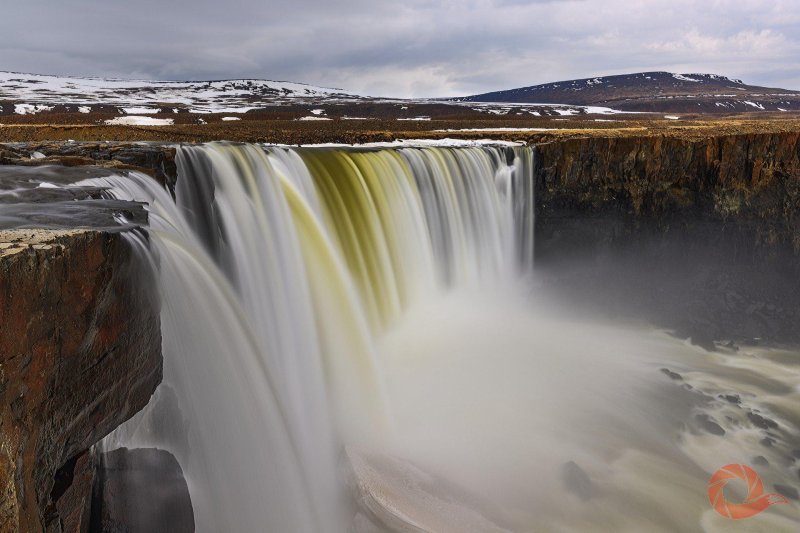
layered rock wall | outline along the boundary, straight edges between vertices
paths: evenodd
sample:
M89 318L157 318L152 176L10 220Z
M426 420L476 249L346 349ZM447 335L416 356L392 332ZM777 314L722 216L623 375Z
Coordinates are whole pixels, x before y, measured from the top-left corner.
M753 246L768 249L788 249L800 255L800 132L713 136L701 138L667 136L571 138L537 145L537 249L546 254L550 246L570 245L570 238L578 240L571 244L595 246L637 236L644 229L654 229L656 233L683 231L702 222L715 224L715 230L741 233Z
M69 230L8 230L0 232L0 403L0 532L86 531L92 478L90 447L146 405L162 376L159 311L147 270L139 264L123 234L73 229Z
M581 308L595 308L600 314L656 324L711 350L716 342L785 344L800 342L800 228L800 132L704 136L595 137L563 139L538 145L536 163L536 265L545 287L576 302Z

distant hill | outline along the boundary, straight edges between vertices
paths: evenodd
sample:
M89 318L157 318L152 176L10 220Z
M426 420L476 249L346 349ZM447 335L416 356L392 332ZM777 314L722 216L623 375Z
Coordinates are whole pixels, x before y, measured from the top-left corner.
M109 120L109 116L119 116L114 123L120 125L163 125L183 120L181 115L200 117L209 114L238 114L251 113L303 120L318 120L368 118L426 121L433 117L470 115L475 116L555 117L594 114L616 114L616 110L595 106L554 104L510 106L503 104L458 102L447 100L415 99L399 99L363 96L347 91L290 82L255 79L204 81L159 81L93 78L0 72L0 115L6 120L15 117L22 120L44 120L49 116L69 116L70 121Z
M28 122L56 120L62 123L111 121L115 124L159 125L192 121L204 123L208 115L236 114L225 120L235 120L245 115L299 120L378 119L421 121L450 117L557 118L590 115L613 115L634 112L675 113L733 113L759 111L800 111L800 92L746 85L740 81L710 74L678 74L655 72L567 81L453 99L403 99L363 96L352 92L291 82L250 79L206 81L160 81L88 78L0 72L0 122Z
M762 111L800 111L800 91L746 85L742 81L713 74L677 74L665 72L646 72L641 73L571 80L487 93L455 99L462 102L548 103L601 106L627 111L724 113Z
M155 81L70 77L4 72L0 72L0 113L32 114L50 111L59 106L65 109L87 113L100 108L117 109L136 114L153 114L162 109L187 111L197 113L244 112L253 109L290 103L332 101L358 99L357 95L341 90L290 82L250 79L207 81Z

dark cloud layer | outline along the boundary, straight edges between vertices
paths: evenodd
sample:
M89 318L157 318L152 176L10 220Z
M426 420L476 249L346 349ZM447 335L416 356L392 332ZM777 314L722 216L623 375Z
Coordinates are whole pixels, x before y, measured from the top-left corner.
M169 79L209 79L250 77L289 80L344 88L368 94L400 96L445 96L473 93L571 78L647 70L721 73L753 83L800 89L800 1L787 0L408 0L400 2L371 0L8 0L0 17L0 70L64 74Z

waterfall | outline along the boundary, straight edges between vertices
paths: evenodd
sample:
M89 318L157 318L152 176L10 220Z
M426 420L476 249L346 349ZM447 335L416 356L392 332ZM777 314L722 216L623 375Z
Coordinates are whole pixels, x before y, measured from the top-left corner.
M164 382L146 410L109 438L113 444L158 446L174 452L186 474L200 531L347 531L352 512L336 463L343 443L369 445L381 442L391 433L391 419L374 346L417 298L453 287L486 286L532 266L533 218L533 149L524 146L404 147L382 149L294 148L214 143L177 149L178 179L174 196L152 179L140 174L101 180L116 198L147 202L150 214L149 242L138 236L135 243L159 272L165 364Z

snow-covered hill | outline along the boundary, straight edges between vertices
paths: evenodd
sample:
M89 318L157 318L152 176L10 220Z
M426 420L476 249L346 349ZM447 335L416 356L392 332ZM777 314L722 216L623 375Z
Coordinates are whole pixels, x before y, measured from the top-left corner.
M429 112L434 111L437 115L470 112L498 116L558 117L591 114L614 114L619 112L607 107L563 104L535 104L517 105L448 101L424 99L403 100L361 96L347 91L288 82L249 79L187 82L175 81L150 81L69 77L0 72L0 115L22 115L56 113L74 113L111 112L122 116L105 122L112 124L162 125L173 123L172 119L163 117L164 113L244 113L254 110L278 111L283 106L307 107L311 114L296 120L329 120L332 115L348 120L361 117L419 121L430 120ZM162 114L161 118L150 118L156 114Z
M493 103L507 102L522 103L556 103L603 106L632 111L713 113L720 112L785 111L800 110L800 92L790 90L747 85L740 80L714 74L681 74L665 72L644 72L639 73L563 81L476 95L458 99L457 101Z
M159 109L172 107L196 113L236 113L289 102L341 100L358 100L358 96L343 90L319 87L297 83L262 80L231 80L199 82L149 81L91 78L63 77L5 72L0 72L0 105L8 101L18 115L52 110L56 106L72 106L85 113L91 112L91 106L112 106L132 114L144 114L157 113Z

